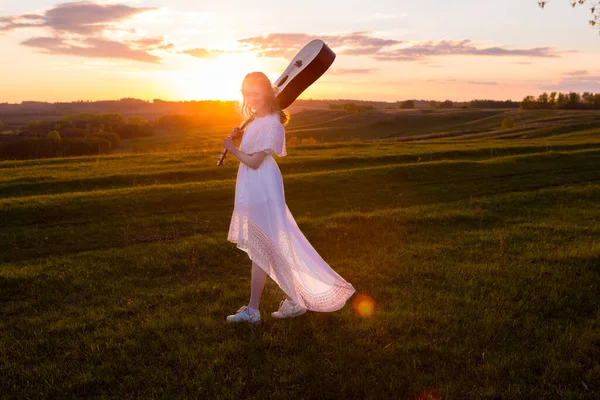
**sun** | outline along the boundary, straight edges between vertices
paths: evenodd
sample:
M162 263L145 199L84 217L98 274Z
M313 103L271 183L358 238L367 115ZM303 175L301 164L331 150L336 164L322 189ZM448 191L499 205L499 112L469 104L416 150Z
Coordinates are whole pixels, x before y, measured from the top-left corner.
M229 63L221 59L216 59L212 60L205 60L195 71L172 71L167 77L168 90L171 92L173 97L183 100L239 100L240 96L240 86L245 73L237 64Z
M172 97L182 100L242 100L240 89L242 81L247 73L259 70L270 76L269 65L261 62L251 55L236 54L232 55L223 55L213 59L200 59L191 65L186 65L185 70L170 71L164 75L168 91Z

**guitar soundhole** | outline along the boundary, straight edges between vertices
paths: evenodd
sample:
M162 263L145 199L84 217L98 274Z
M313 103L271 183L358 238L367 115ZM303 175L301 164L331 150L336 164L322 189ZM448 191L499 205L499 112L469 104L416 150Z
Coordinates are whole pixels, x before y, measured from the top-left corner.
M286 82L289 76L290 75L286 75L279 83L277 86L280 87Z
M294 65L299 68L301 67L303 63L302 62L301 60L297 60Z

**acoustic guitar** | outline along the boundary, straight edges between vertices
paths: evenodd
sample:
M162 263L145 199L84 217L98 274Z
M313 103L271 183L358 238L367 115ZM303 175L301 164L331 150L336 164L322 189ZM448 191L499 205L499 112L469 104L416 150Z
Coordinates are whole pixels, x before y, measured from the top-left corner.
M321 76L326 72L333 62L336 56L334 52L321 40L315 39L308 43L301 49L282 74L275 82L273 86L276 100L282 110L291 105L301 93L305 90ZM228 149L224 149L217 162L217 166L222 165ZM243 122L240 126L242 130L254 119L251 117Z

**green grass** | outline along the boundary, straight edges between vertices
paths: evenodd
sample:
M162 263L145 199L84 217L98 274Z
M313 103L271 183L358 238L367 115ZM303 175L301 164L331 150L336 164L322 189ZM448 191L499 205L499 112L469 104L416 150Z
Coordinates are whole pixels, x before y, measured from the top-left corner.
M376 142L455 138L466 140L492 138L514 139L527 138L541 138L553 136L562 136L590 129L600 130L600 113L596 110L540 110L494 109L396 110L376 110L355 114L349 114L344 111L320 109L296 112L291 115L290 123L286 127L288 141L293 138L299 141L312 138L320 144L337 144L341 142L371 141ZM115 152L121 154L142 153L205 152L218 153L222 146L223 138L230 132L232 125L220 124L181 130L158 130L154 136L123 140ZM513 118L516 125L513 129L501 129L502 121L507 117Z
M308 313L291 320L275 321L270 315L284 294L269 280L260 305L264 323L258 327L225 325L225 316L249 301L250 260L225 238L233 206L237 162L215 167L219 151L145 153L59 159L0 162L0 389L6 398L368 398L435 398L434 392L445 398L549 398L592 399L600 397L600 139L594 128L529 139L449 139L400 143L331 143L290 148L288 157L277 159L284 178L286 200L302 231L326 261L358 290L375 299L375 313L369 318L354 313L351 299L342 310L332 313Z

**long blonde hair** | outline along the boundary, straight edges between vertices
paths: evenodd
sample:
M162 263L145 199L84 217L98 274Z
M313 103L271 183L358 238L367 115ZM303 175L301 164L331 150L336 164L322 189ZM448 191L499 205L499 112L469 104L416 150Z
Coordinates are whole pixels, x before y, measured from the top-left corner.
M287 125L290 118L288 113L280 108L275 98L275 92L271 83L267 76L262 72L251 72L246 75L242 83L242 89L245 83L246 84L251 82L257 84L261 89L261 93L266 93L266 97L268 114L278 112L280 120L283 125ZM255 116L255 113L250 106L244 96L241 109L243 117L247 119Z

